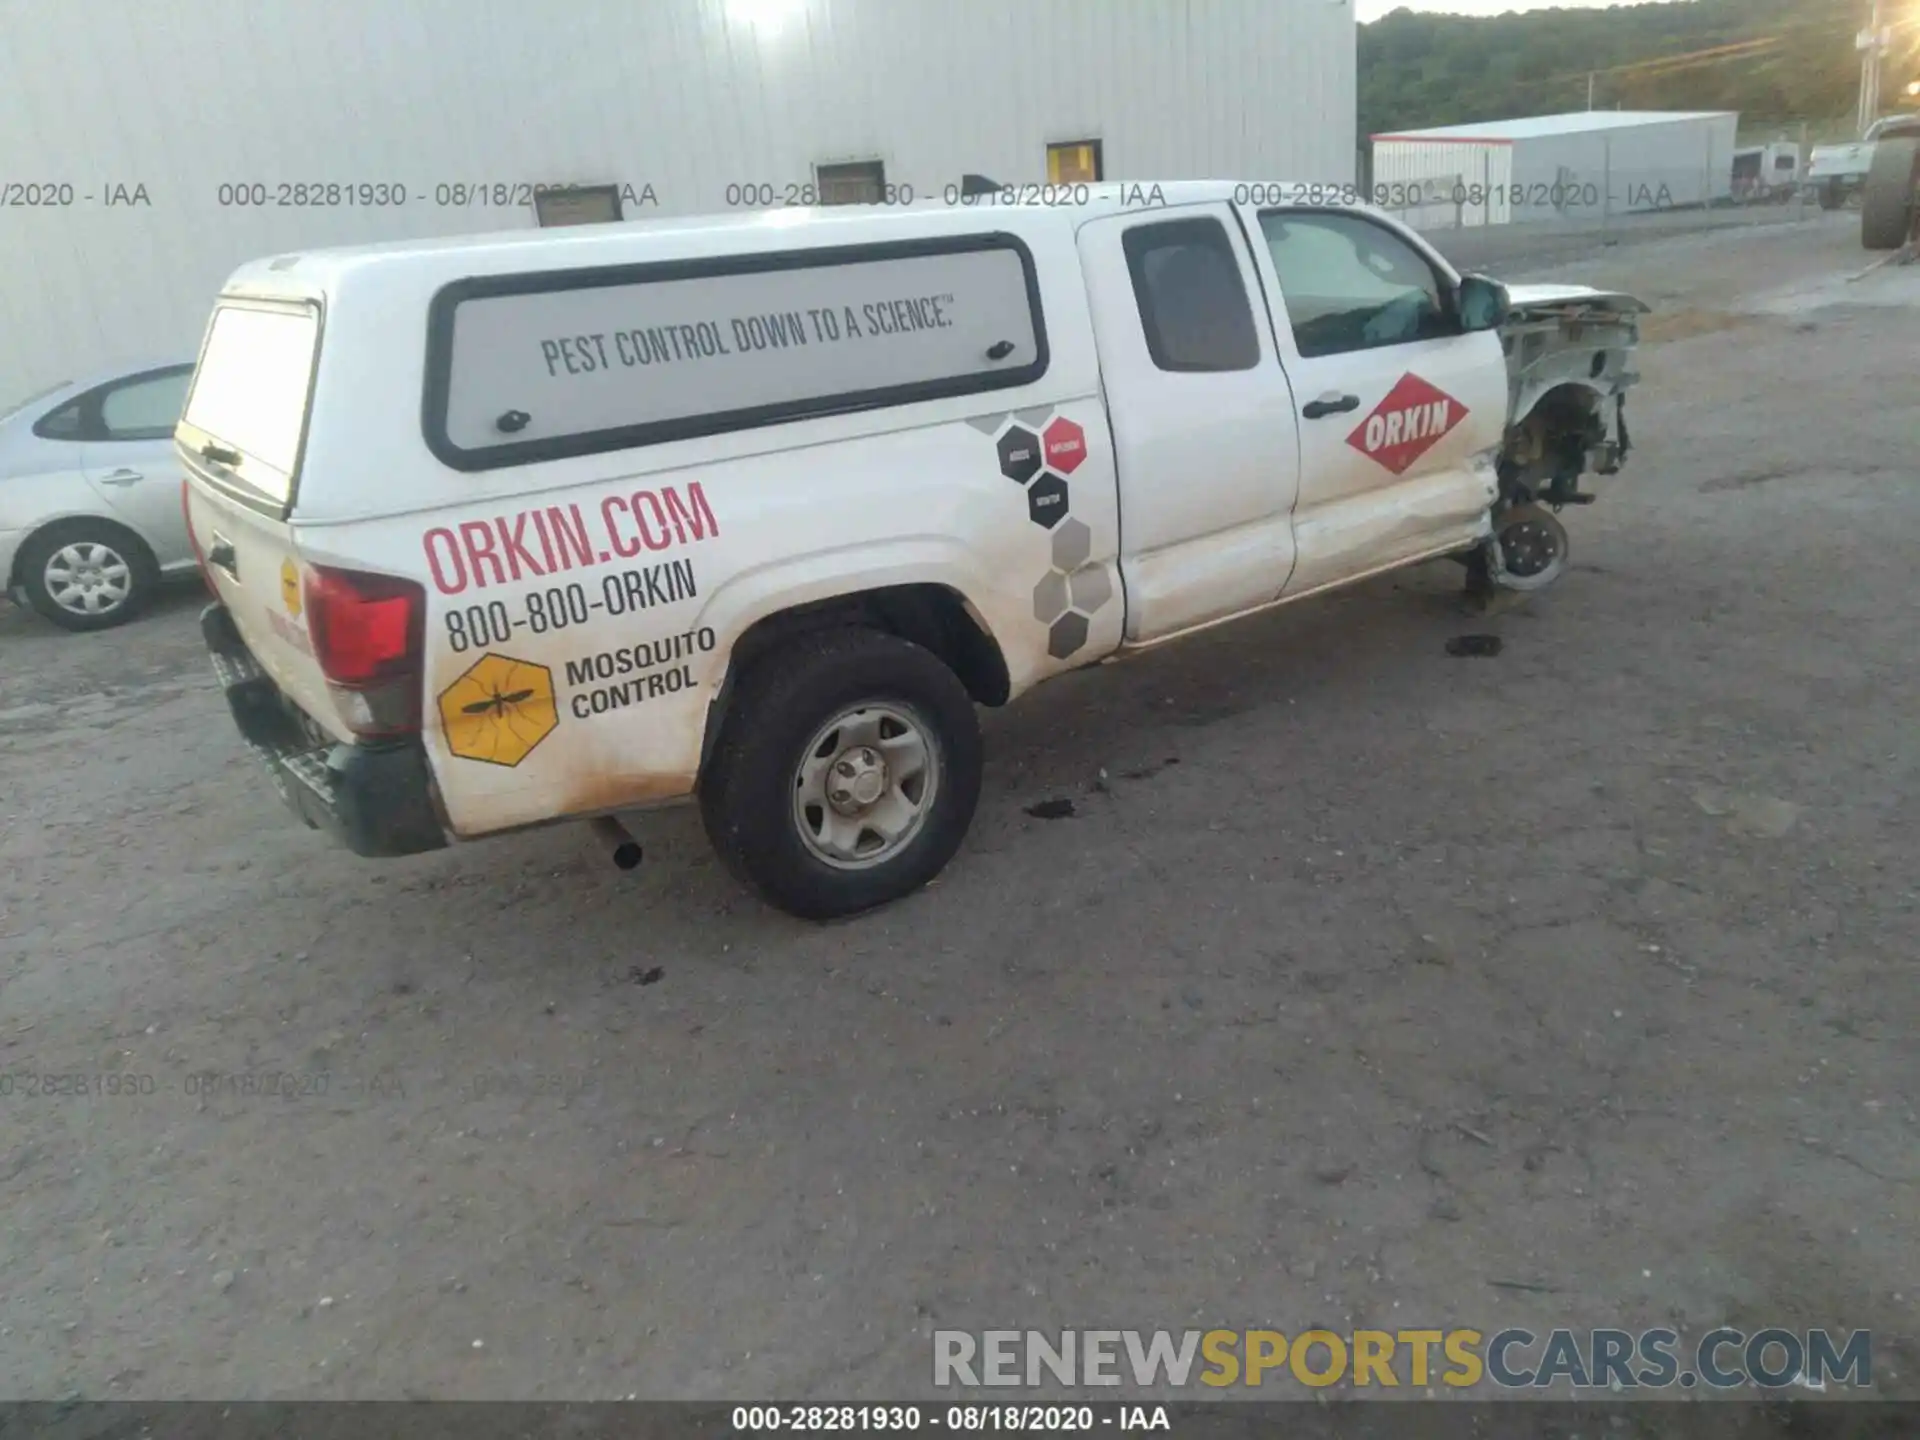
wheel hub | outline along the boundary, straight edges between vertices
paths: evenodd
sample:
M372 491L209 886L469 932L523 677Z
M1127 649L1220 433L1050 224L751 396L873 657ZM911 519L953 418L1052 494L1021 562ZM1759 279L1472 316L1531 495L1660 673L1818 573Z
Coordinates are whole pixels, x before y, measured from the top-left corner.
M1496 536L1489 558L1493 563L1489 578L1497 588L1523 592L1539 591L1555 583L1567 567L1571 546L1564 527L1544 506L1526 505L1509 512L1496 523Z
M1513 525L1500 534L1501 548L1509 573L1522 578L1531 578L1544 572L1558 556L1558 540L1545 524L1530 520Z
M107 545L94 541L80 541L62 547L47 560L43 577L47 594L63 609L83 616L97 616L118 608L127 599L132 583L130 568L125 558Z
M849 748L841 753L830 768L827 789L828 800L838 814L853 817L872 807L889 788L888 766L879 753L871 747L862 745Z
M940 753L921 718L909 707L900 703L868 702L847 708L820 728L803 752L794 775L793 821L801 841L818 860L839 869L866 869L886 864L913 843L933 806L941 784Z

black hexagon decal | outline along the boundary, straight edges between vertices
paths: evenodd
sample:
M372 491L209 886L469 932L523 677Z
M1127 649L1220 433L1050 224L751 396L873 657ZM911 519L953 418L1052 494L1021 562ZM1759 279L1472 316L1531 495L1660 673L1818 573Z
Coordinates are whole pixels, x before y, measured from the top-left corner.
M1089 619L1077 613L1069 613L1058 620L1049 629L1049 655L1056 659L1067 659L1086 644L1089 633Z
M996 443L1002 472L1009 478L1023 485L1032 479L1042 466L1040 437L1030 430L1015 425Z
M1066 482L1056 475L1046 474L1028 490L1030 515L1034 523L1050 530L1066 517L1068 506L1068 490Z

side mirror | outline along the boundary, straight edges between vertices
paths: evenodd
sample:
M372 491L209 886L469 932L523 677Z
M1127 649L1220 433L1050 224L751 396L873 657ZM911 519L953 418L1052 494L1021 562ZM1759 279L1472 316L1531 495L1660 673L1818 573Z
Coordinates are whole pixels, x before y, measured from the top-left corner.
M1497 329L1507 321L1511 312L1511 303L1506 287L1486 276L1470 275L1463 278L1457 293L1458 313L1463 330L1472 333Z

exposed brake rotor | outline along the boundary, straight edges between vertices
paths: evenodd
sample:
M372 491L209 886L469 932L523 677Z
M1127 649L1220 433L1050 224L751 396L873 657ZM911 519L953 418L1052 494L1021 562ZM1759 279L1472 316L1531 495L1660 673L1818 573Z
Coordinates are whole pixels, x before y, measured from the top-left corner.
M1543 589L1555 582L1566 569L1570 553L1570 540L1564 527L1546 507L1528 503L1509 510L1498 520L1495 541L1490 547L1494 564L1490 567L1495 584L1504 589L1525 592Z

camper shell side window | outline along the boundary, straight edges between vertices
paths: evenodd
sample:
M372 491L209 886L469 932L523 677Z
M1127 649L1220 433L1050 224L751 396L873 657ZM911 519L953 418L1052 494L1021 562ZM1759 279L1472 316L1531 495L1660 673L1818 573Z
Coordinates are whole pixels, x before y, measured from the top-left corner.
M1046 374L1050 354L1032 252L1011 233L990 234L463 279L441 288L429 306L423 429L431 453L453 469L469 472L624 449L793 421L1030 385Z

